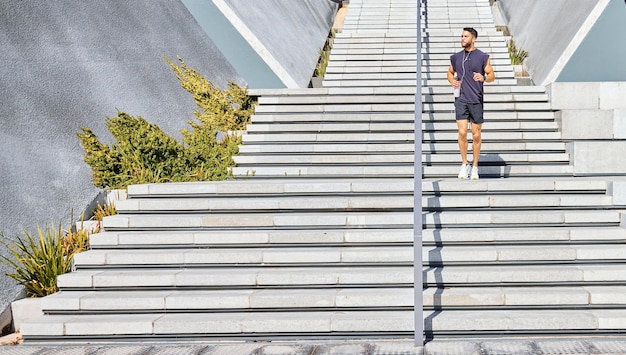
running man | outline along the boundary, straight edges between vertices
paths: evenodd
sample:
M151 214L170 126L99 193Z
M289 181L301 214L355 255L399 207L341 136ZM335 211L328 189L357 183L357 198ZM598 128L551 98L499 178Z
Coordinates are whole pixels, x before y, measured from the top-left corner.
M472 180L479 180L478 163L482 141L481 134L483 119L483 82L494 82L495 74L490 62L489 55L475 48L475 42L478 36L477 31L473 28L463 28L461 43L463 50L450 57L451 64L448 70L447 79L455 90L455 112L458 129L458 141L462 163L458 178L467 179L469 175ZM470 121L472 123L473 159L471 170L467 159L468 144L467 134Z

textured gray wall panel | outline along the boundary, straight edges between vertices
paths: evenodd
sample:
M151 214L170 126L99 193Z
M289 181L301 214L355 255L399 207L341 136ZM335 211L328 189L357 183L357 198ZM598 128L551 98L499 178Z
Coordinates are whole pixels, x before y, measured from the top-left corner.
M626 3L622 0L611 0L610 2L564 68L556 80L563 82L589 82L612 81L626 81L626 46L621 38L626 31Z
M88 166L83 162L83 152L76 134L81 126L90 127L107 142L110 138L104 124L105 116L115 116L116 108L156 123L173 136L179 137L179 132L193 116L194 104L190 95L182 89L163 57L167 56L174 60L177 54L219 86L223 86L227 80L245 83L202 30L183 4L176 0L101 0L97 1L67 0L42 1L38 0L0 0L0 108L0 222L0 229L10 236L49 222L69 221L71 211L78 215L100 192L91 185ZM4 276L5 267L0 266L0 312L18 292L13 281ZM8 252L0 247L0 252L4 255Z
M224 55L235 69L246 81L250 88L284 88L285 84L281 81L267 64L251 46L213 2L212 0L182 0L182 1L203 29Z
M319 57L320 51L323 47L333 22L337 4L329 0L265 0L261 1L239 0L226 0L228 5L255 35L297 83L301 87L307 87L309 83Z
M582 0L552 0L548 1L542 0L498 0L499 5L508 21L508 27L512 34L518 48L528 51L527 68L532 75L535 83L543 83L554 66L561 56L573 37L587 18L590 12L596 6L596 1Z

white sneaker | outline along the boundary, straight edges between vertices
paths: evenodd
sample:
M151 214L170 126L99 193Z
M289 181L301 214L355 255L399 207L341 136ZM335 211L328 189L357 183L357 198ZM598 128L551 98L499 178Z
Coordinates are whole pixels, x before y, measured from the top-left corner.
M467 179L469 174L469 170L470 168L469 164L463 164L458 175L458 178L461 179Z
M478 167L472 167L471 172L471 180L479 180Z

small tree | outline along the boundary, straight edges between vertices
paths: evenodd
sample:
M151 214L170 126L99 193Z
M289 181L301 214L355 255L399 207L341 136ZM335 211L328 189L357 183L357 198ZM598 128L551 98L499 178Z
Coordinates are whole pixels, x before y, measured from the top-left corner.
M189 68L181 58L177 56L180 66L175 65L169 58L165 57L165 59L175 73L182 87L193 96L194 101L200 110L194 111L195 116L202 124L221 131L244 130L249 121L254 109L254 102L248 95L246 89L239 87L236 83L229 82L226 90L220 90L193 68Z
M90 129L82 128L78 135L85 151L85 162L91 166L93 183L98 187L118 189L125 187L132 183L140 183L176 181L181 172L180 158L183 154L183 146L164 132L156 125L148 122L140 117L133 117L126 113L118 111L118 117L107 117L106 125L116 141L109 146L100 142L97 137Z
M164 132L157 126L140 117L134 117L126 113L118 111L117 117L107 118L106 125L116 141L110 145L103 144L90 129L84 128L77 134L85 151L85 161L92 169L92 178L95 186L114 189L123 188L131 184L189 181L223 180L229 177L229 167L234 166L233 155L237 154L241 138L231 132L245 129L253 112L254 102L247 94L246 90L230 82L227 89L221 91L195 70L187 67L183 60L179 57L180 66L176 66L166 57L165 59L175 73L182 87L192 95L199 109L193 112L198 120L188 122L192 129L181 129L183 140L179 142Z

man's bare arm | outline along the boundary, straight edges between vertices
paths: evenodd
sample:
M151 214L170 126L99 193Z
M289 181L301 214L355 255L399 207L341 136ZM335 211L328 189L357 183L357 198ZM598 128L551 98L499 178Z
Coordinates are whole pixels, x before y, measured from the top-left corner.
M490 59L488 59L485 68L485 76L484 81L487 82L493 82L495 79L495 73L493 68L490 62Z
M454 79L455 71L452 66L453 65L450 65L447 74L447 79L452 86L455 87L459 87L460 85L460 83Z
M475 72L473 74L473 79L476 81L489 82L493 82L495 79L495 74L493 68L490 63L490 59L488 59L484 70L485 74L484 77L482 74Z

